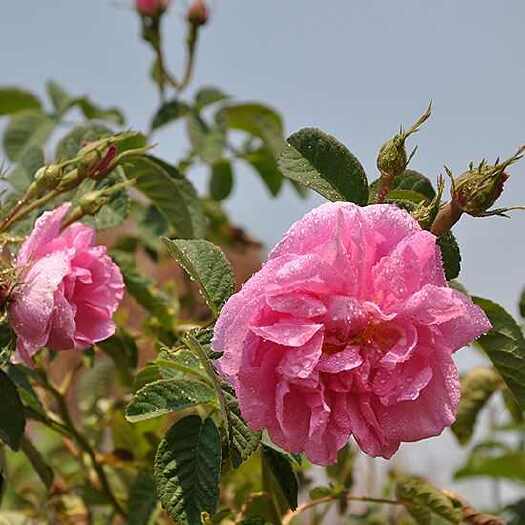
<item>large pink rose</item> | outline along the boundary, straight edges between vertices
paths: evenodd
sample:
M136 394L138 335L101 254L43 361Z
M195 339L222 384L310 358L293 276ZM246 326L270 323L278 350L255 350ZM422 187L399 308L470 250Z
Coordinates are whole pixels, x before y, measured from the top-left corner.
M403 442L414 441L437 435L454 421L460 393L457 369L452 358L453 353L491 328L485 314L465 296L447 285L435 236L423 230L409 214L391 205L372 205L364 208L348 203L328 203L312 211L294 225L270 254L268 262L226 304L217 323L213 344L215 350L224 352L218 368L235 386L243 416L254 430L266 428L275 443L293 453L304 452L313 463L328 464L335 461L337 452L353 435L363 451L374 456L391 457Z
M124 285L120 270L107 254L105 246L94 246L95 232L93 228L80 223L74 223L61 231L61 223L71 205L67 203L52 211L46 212L36 221L34 229L19 251L16 264L19 275L19 283L14 290L9 308L10 322L17 336L17 346L15 361L31 364L33 355L44 346L57 350L83 349L114 334L115 328L112 317L123 297Z

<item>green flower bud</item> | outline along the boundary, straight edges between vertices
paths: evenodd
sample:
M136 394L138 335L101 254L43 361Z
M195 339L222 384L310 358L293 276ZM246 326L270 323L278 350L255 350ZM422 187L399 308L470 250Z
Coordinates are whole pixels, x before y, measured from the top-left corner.
M431 102L427 109L409 129L405 131L401 128L400 132L383 144L379 151L377 159L377 166L382 176L392 180L403 172L407 166L415 152L415 150L408 156L405 147L405 142L408 137L417 131L421 126L431 116Z
M26 195L26 199L31 199L43 193L48 190L56 187L59 183L63 175L63 168L59 165L54 164L42 167L35 173L35 179L28 188Z
M452 178L453 182L452 187L452 198L458 207L467 214L477 217L497 214L501 214L504 210L500 210L488 211L493 205L503 192L505 182L510 176L505 172L506 168L521 158L525 148L523 145L513 156L502 162L497 161L492 165L483 161L476 167L471 163L468 170L456 179Z
M437 193L430 203L428 201L424 201L417 206L417 207L411 214L419 223L423 229L430 230L430 229L436 218L441 206L441 202L445 184L443 176L439 176L437 184Z

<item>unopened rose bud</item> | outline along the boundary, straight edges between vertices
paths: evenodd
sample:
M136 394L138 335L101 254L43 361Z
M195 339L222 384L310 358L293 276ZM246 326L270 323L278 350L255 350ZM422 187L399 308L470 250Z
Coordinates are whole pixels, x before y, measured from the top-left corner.
M136 9L140 15L145 16L152 17L156 17L161 15L169 6L170 0L136 0Z
M406 169L411 157L415 151L408 157L405 147L405 142L408 137L419 130L420 126L431 116L431 102L426 110L408 130L401 129L400 132L383 144L379 151L377 159L377 166L382 176L388 177L392 179L401 174Z
M484 216L493 214L489 210L500 196L503 191L505 182L509 177L505 170L512 164L521 158L525 148L523 145L516 153L508 159L502 162L497 161L492 165L482 161L476 168L471 164L468 170L456 179L453 179L452 198L461 210L470 215L475 216Z
M59 183L63 175L63 168L59 165L54 164L54 165L45 166L41 168L36 172L34 180L27 190L26 199L30 199L38 195L40 195L47 190L56 187Z
M426 230L429 230L434 222L441 206L441 202L444 190L445 182L444 184L444 179L441 175L438 179L436 194L430 203L428 201L424 201L418 205L414 211L411 214L419 223L422 228Z
M209 10L204 0L194 0L189 9L187 15L187 19L192 25L197 26L201 26L206 24L208 20L209 16Z

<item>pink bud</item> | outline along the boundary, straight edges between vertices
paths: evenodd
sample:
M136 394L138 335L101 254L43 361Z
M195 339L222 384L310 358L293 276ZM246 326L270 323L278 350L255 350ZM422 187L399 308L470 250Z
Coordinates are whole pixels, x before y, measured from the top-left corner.
M209 16L209 10L204 0L194 0L189 9L187 15L187 20L192 24L196 26L201 26L206 24L208 20Z
M147 16L154 17L159 15L163 13L169 6L170 0L136 0L136 10L143 16Z

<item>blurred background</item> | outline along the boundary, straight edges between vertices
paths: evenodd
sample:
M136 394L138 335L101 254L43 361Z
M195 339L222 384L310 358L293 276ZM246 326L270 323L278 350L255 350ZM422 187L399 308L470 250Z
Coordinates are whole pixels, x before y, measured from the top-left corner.
M202 31L194 86L209 84L219 86L238 100L260 100L277 108L283 114L288 133L305 126L316 126L338 137L361 160L370 178L375 178L375 159L379 146L403 124L411 124L432 98L434 111L430 122L408 144L420 146L411 166L435 180L445 163L457 175L472 161L510 156L525 139L523 32L525 4L522 0L491 2L446 0L360 1L267 0L263 2L243 0L214 0L210 24ZM123 106L132 129L145 130L158 104L158 93L149 78L151 51L139 38L139 21L130 2L106 0L27 0L10 4L0 20L0 85L18 85L42 94L46 80L55 79L73 93L88 93L101 104ZM463 249L462 282L473 294L490 297L515 313L519 291L515 283L525 282L525 212L517 211L509 218L472 219L466 215L454 230ZM234 220L269 248L295 220L322 201L316 196L301 199L287 186L281 198L272 199L260 181L248 168L237 167L236 187L227 207ZM402 446L393 463L430 476L439 484L457 488L475 504L486 503L487 498L512 499L518 492L510 486L485 482L452 483L450 477L465 455L447 431L442 437ZM184 0L176 0L164 21L166 50L171 60L183 37L183 18L189 3ZM186 151L184 129L171 127L156 134L159 155L175 163ZM498 205L525 204L525 161L511 168L512 177ZM458 361L463 368L480 361L474 350L466 349L458 353ZM369 470L378 474L385 468L385 462L361 458ZM203 189L206 178L204 171L194 182ZM374 476L366 478L373 486Z

